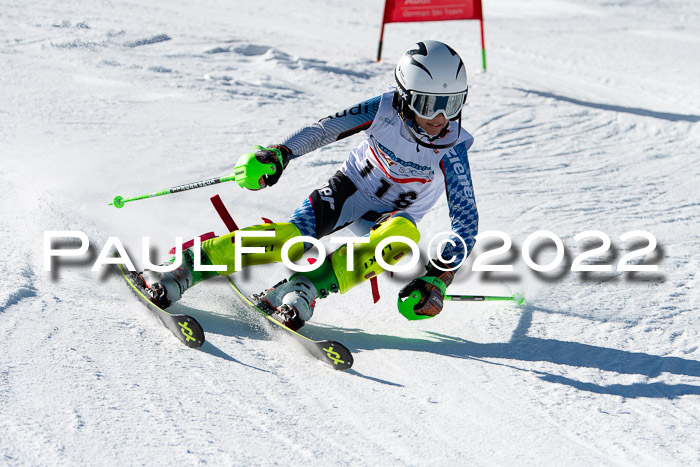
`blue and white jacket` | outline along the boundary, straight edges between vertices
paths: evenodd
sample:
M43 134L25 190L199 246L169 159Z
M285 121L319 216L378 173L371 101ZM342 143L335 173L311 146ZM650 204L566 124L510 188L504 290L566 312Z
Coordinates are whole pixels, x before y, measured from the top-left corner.
M446 192L452 231L451 243L447 243L441 256L452 264L460 264L473 248L478 228L478 214L475 201L467 153L473 142L473 136L459 128L457 121L450 121L447 133L432 143L439 145L458 140L454 146L442 149L418 145L408 132L392 103L394 90L367 100L303 128L284 139L281 143L291 151L293 159L323 146L363 131L366 138L353 149L341 169L379 212L384 212L401 209L418 221L431 210L442 194ZM420 138L429 143L428 135L422 134Z

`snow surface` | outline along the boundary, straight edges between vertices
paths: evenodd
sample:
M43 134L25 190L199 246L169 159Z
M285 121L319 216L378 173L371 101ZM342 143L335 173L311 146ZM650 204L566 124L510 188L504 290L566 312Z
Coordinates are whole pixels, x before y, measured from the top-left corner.
M484 8L489 71L481 72L478 22L391 24L386 27L383 63L374 63L383 2L274 1L254 3L222 1L38 1L4 1L0 10L0 245L0 465L271 465L487 465L492 464L671 465L700 463L700 327L698 313L700 138L700 5L697 1L485 0ZM224 280L213 280L190 291L175 309L195 315L207 332L207 343L199 352L182 346L132 295L110 268L90 269L109 236L117 236L141 265L141 237L152 238L155 259L163 257L176 238L225 230L207 198L219 192L240 225L257 223L261 215L281 221L337 168L359 136L329 146L291 163L278 187L253 194L229 184L129 204L120 211L106 204L116 195L132 196L231 172L238 156L257 144L270 144L297 128L387 89L396 58L414 41L428 38L446 41L461 53L469 70L470 92L463 124L477 139L469 156L483 231L501 230L513 239L513 250L497 259L516 265L513 273L473 273L469 260L450 289L451 293L526 293L527 303L447 303L440 317L409 323L396 312L395 295L411 274L379 278L383 299L373 307L368 285L322 301L304 331L309 337L340 340L355 353L355 368L342 374L315 361L287 337L275 334L239 305ZM646 244L644 239L620 240L625 231L646 230L659 242L644 264L658 264L658 273L571 273L572 258L601 244L599 240L575 241L577 233L598 230L611 237L613 248L593 260L615 266L623 255ZM526 237L539 229L556 233L566 245L565 267L536 275L519 255ZM89 235L91 250L80 258L56 260L52 273L42 268L45 230L79 230ZM246 291L256 292L287 274L276 266L241 273ZM445 199L420 225L425 241L449 226ZM555 250L544 243L530 251L541 265L550 261Z

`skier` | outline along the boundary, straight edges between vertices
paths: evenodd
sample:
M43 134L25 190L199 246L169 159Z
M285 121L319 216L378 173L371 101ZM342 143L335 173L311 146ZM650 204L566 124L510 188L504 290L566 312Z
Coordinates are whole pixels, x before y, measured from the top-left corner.
M276 319L296 331L312 316L316 300L335 292L343 293L384 271L375 259L375 248L383 239L393 236L407 237L417 243L420 237L416 224L446 192L453 235L464 239L447 243L439 258L428 262L425 275L413 280L399 292L401 300L419 290L421 298L406 315L410 319L437 315L442 308L445 289L453 280L455 271L472 249L477 232L478 220L467 155L474 138L461 127L461 112L468 96L467 74L460 56L445 43L423 40L404 52L395 69L396 87L301 129L274 145L255 147L256 151L242 156L236 166L236 179L242 187L257 190L276 185L290 161L323 146L363 131L365 137L350 153L342 167L321 187L315 190L293 213L287 223L269 223L248 227L244 231L274 231L274 238L254 239L265 248L265 253L242 254L242 267L282 261L280 251L285 242L299 236L321 238L347 226L357 236L367 236L369 241L354 246L352 268L348 267L348 245L344 245L328 256L317 270L294 274L252 299ZM235 273L235 245L230 234L201 242L201 265L226 265L226 272L194 271L192 249L183 251L182 266L171 272L143 271L141 277L151 301L164 309L179 299L188 288L214 275ZM392 241L382 251L382 259L392 266L411 250L405 243ZM299 260L311 244L298 242L288 251L291 261Z

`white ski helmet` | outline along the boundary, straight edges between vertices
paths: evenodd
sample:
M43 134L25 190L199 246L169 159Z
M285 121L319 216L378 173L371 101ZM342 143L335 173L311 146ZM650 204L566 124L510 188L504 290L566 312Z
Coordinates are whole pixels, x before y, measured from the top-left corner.
M441 113L448 119L453 119L459 116L466 101L468 90L466 69L460 56L450 47L442 42L427 40L416 44L405 52L398 62L395 71L395 77L398 88L397 110L405 120L412 117L411 111L422 118L431 119Z

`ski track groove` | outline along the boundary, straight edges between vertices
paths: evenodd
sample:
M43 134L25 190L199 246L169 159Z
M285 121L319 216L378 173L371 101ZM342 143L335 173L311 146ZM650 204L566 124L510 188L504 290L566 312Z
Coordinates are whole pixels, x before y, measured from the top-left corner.
M6 299L4 304L0 306L0 313L2 313L12 306L20 304L23 300L27 300L36 297L38 293L35 284L35 276L32 270L25 265L21 270L20 275L25 281L25 283L17 288L12 292L9 295Z

